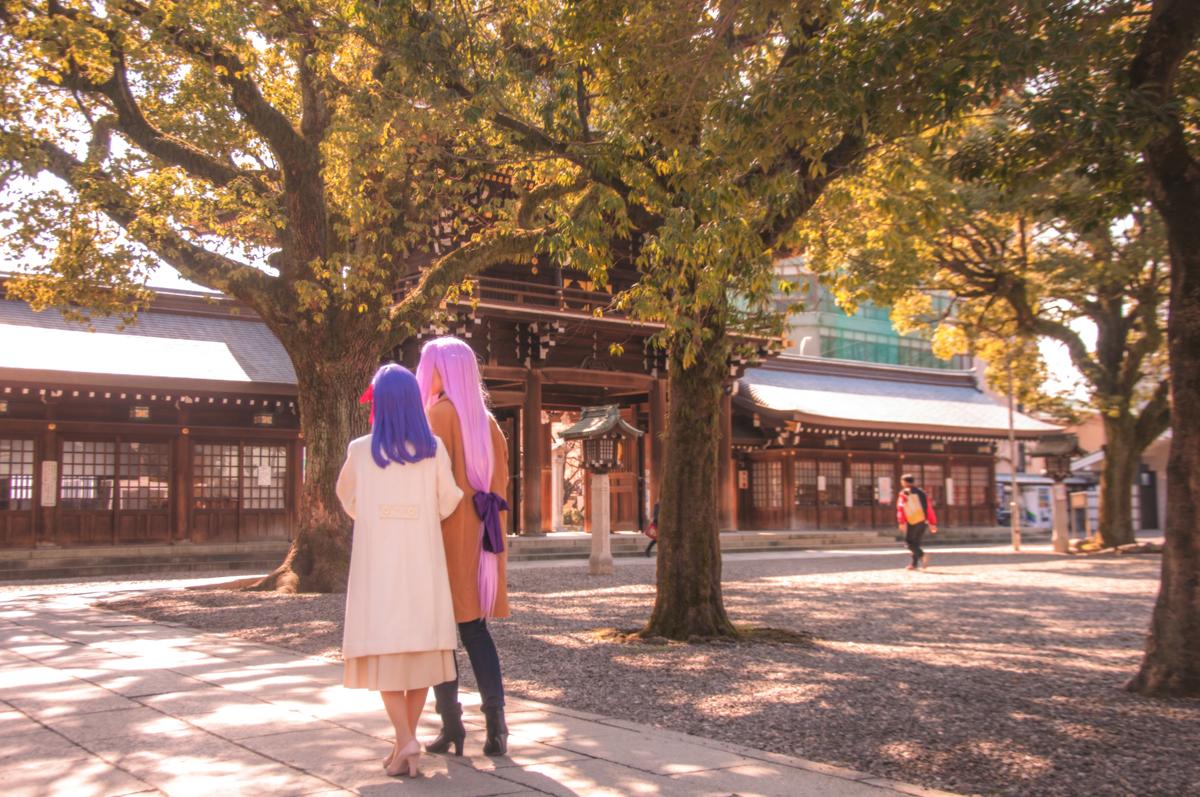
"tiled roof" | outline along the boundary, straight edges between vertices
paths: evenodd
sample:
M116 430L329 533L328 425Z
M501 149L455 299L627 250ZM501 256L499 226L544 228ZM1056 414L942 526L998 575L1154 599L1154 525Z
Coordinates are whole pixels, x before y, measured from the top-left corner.
M260 320L150 310L140 314L136 323L119 330L120 319L97 317L91 321L94 332L52 310L36 313L24 302L0 299L0 368L88 374L184 379L253 384L295 385L297 380L289 358L282 345Z
M1008 434L1008 407L996 403L980 391L971 386L849 376L841 374L813 373L765 368L747 369L739 384L739 392L762 409L793 416L803 422L866 428L906 428L963 433ZM1016 412L1013 425L1018 435L1026 437L1061 431L1059 427Z

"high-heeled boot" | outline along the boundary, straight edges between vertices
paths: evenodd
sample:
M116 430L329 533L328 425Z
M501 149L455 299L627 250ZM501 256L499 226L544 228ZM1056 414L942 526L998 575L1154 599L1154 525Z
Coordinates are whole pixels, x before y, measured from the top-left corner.
M507 752L507 746L508 730L505 719L503 707L484 709L486 724L486 737L483 749L483 753L488 756L504 756Z
M439 713L442 720L442 727L437 737L425 746L428 753L447 753L453 744L455 756L462 756L466 730L461 718L463 713L461 704L456 702Z

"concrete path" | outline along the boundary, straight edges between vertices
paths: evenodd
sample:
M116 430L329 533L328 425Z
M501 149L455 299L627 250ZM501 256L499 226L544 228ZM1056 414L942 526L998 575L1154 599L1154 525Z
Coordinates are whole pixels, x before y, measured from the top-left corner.
M509 699L510 755L496 760L481 755L482 728L477 695L465 694L469 731L465 757L425 756L417 779L392 779L383 774L380 761L390 748L390 728L376 693L340 687L340 663L92 608L92 602L128 588L116 582L0 592L0 794L10 797L152 795L226 797L237 795L532 795L758 795L844 797L947 794L879 779L867 774L519 699ZM429 710L423 720L423 739L434 736L436 719ZM176 588L187 582L174 581L153 588ZM638 700L638 695L614 695L613 700Z

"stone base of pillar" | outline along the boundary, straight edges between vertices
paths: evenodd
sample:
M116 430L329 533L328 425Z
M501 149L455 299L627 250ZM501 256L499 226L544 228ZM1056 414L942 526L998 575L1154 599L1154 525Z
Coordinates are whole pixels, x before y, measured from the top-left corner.
M589 510L592 519L591 538L591 553L589 559L589 575L612 575L614 571L610 535L611 528L610 511L610 497L609 474L594 473L589 476L591 483L591 506Z
M1058 553L1069 553L1069 509L1066 484L1057 481L1053 486L1052 523L1052 542L1053 550Z

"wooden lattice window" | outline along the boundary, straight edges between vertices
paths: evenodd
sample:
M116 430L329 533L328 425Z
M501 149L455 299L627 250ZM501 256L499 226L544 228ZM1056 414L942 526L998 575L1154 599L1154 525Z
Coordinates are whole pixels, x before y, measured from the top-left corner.
M248 445L243 448L242 477L242 505L244 509L286 509L287 457L286 447L280 446Z
M970 506L970 471L968 467L964 465L953 465L951 468L951 476L953 480L954 502L956 506L965 507Z
M0 511L26 511L32 508L34 470L34 444L32 440L18 439L0 439Z
M944 469L941 464L927 464L922 465L923 479L919 485L926 491L928 497L933 503L935 510L945 504L945 492Z
M818 476L824 477L825 487L822 505L828 507L840 507L844 506L845 493L843 471L843 463L835 461L823 461L819 463Z
M817 505L818 498L817 491L817 462L812 460L797 460L794 464L795 492L795 506L800 507L813 507Z
M752 484L753 506L757 509L778 509L783 507L783 471L782 462L778 460L756 461L752 463Z
M854 507L869 507L875 503L875 485L873 479L871 462L852 462L850 467L851 473Z
M234 444L195 444L193 451L193 504L196 509L236 509L238 503L239 487L239 446Z
M168 442L122 442L119 447L119 505L122 510L164 510L169 507L170 471L170 450Z
M970 505L974 507L982 507L989 505L989 494L990 490L989 469L985 466L971 466L970 471L971 478L970 493Z
M60 482L60 505L63 509L101 511L113 509L116 456L116 443L112 441L74 441L68 440L63 442Z

